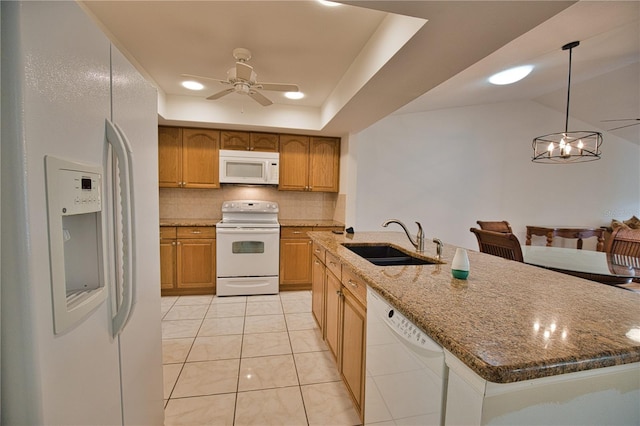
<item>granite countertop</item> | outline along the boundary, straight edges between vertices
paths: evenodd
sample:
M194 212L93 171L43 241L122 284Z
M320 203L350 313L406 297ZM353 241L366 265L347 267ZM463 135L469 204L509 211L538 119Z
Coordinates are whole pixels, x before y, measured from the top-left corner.
M344 224L331 220L305 219L283 219L279 220L280 226L311 227L337 227L344 226ZM188 218L168 219L159 219L160 226L215 226L222 218L212 219L200 219Z
M445 243L441 265L399 266L387 267L375 266L341 245L350 242L375 243L385 242L414 251L405 234L396 232L378 232L337 235L329 232L309 232L311 239L338 257L369 285L431 337L483 378L495 383L507 383L640 361L640 294L513 261L469 250L470 272L468 280L458 280L451 277L450 266L456 247ZM435 246L430 238L426 240L425 257L435 257Z
M222 218L214 219L196 219L192 218L172 219L162 219L159 220L160 226L215 226Z
M344 224L333 220L304 219L279 219L280 226L305 227L344 227Z

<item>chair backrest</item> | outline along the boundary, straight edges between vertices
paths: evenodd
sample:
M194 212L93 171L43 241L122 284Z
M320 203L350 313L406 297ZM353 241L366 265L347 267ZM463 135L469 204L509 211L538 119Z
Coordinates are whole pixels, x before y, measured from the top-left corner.
M470 231L476 235L478 242L480 252L485 253L520 262L523 262L523 256L521 246L519 241L515 235L511 233L507 233L484 230L475 228L471 228Z
M506 221L477 221L477 225L478 224L482 230L486 230L490 231L508 233L513 233L509 223Z
M605 247L605 251L612 254L640 258L640 229L635 229L623 227L619 227L614 229Z

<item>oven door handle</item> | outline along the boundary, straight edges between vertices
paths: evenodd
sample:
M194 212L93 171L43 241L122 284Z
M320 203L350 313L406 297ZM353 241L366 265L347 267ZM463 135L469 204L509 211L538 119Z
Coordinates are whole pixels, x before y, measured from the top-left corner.
M280 230L279 228L224 228L216 227L216 234L279 234Z

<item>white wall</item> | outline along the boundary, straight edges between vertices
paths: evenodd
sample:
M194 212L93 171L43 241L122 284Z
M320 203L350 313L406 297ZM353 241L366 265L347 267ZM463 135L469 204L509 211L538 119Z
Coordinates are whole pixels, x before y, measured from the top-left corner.
M640 216L640 147L605 132L600 161L575 164L535 164L531 162L532 151L531 142L534 137L563 130L565 116L536 103L524 101L389 116L351 138L351 146L357 159L355 194L350 191L347 216L356 230L386 230L379 225L386 219L397 218L405 222L415 234L417 227L413 222L420 221L427 237L438 237L446 243L477 249L477 243L469 228L476 226L476 220L509 220L520 241L525 242L525 225L572 225L597 226L608 225L612 218L627 219L633 215ZM594 127L570 119L570 129L582 130ZM585 240L585 248L595 248L595 239ZM575 246L575 241L559 241L558 245ZM427 251L435 248L428 244Z

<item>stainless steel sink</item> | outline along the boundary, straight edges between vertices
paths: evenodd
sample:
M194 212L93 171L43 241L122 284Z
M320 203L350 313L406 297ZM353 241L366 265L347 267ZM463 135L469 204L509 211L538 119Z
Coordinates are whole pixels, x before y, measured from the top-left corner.
M387 244L380 244L376 245L366 244L347 243L342 245L356 254L362 257L366 260L378 266L392 266L415 265L420 265L439 264L440 262L416 256Z

